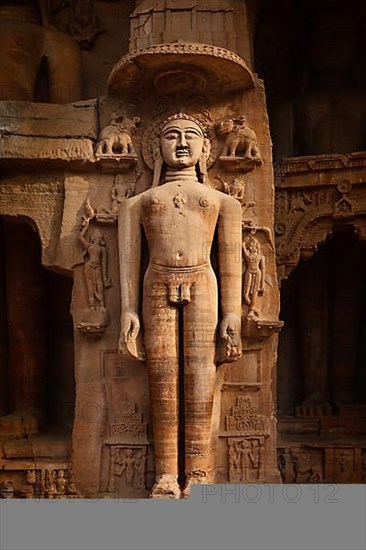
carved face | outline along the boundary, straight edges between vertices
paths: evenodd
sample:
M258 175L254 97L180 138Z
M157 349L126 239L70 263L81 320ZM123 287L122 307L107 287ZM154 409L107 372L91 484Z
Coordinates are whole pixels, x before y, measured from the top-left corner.
M90 242L91 244L95 244L102 245L103 243L103 239L102 235L99 230L95 230L92 234L90 238Z
M203 151L204 143L204 136L200 127L193 121L186 119L179 119L168 122L163 128L161 136L161 144L163 160L170 167L179 169L189 167L196 165Z

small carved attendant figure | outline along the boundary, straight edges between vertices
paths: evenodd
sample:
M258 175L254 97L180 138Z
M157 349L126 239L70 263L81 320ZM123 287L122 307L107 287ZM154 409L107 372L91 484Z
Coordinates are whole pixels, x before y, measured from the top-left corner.
M245 197L245 187L244 182L239 179L240 178L236 178L230 183L223 182L223 189L225 193L236 199L242 204L244 203Z
M59 498L64 496L65 494L66 487L67 483L67 478L66 480L64 470L60 469L58 472L56 480L56 485L57 493Z
M68 476L66 487L66 493L71 496L78 496L78 493L73 476L73 475L72 471L69 471Z
M255 238L248 236L243 243L243 255L245 263L245 269L243 287L243 293L244 299L249 308L248 318L257 317L259 313L257 306L257 301L259 296L263 295L264 291L265 261L264 255L261 253L260 244Z
M29 499L34 497L36 481L36 474L35 470L27 470L25 477L25 484L22 489L24 489L22 491L24 494L25 498Z
M253 474L252 472L257 470L259 457L258 456L258 441L251 441L243 439L243 440L237 442L235 446L236 458L236 464L240 472L240 481L243 482L248 481L252 479Z
M149 265L143 279L142 318L144 325L144 342L149 381L155 459L156 481L151 494L152 498L176 498L189 496L191 484L209 480L211 465L210 453L213 405L216 376L216 333L220 334L221 342L226 351L223 361L234 361L241 356L240 326L241 310L241 246L239 255L232 252L241 240L241 207L237 200L204 184L207 156L210 145L204 124L197 118L180 112L161 122L154 135L160 135L160 154L151 142L155 169L153 188L123 202L118 216L121 286L121 326L120 351L138 338L140 327L140 255L142 240L145 235L149 256ZM218 278L211 265L209 254L216 234L218 247ZM123 252L130 241L135 242L137 255L134 262L124 261ZM185 471L179 471L178 448L183 449ZM179 410L184 410L184 439L178 444L182 431ZM179 384L184 385L184 403L179 406ZM182 494L178 483L178 475L186 477ZM222 318L218 327L219 289L220 293ZM163 172L164 182L159 181Z
M117 476L124 476L125 481L126 485L137 488L144 487L143 478L141 470L142 460L142 456L141 452L137 452L134 454L132 449L121 449L115 463L114 471Z
M45 497L49 499L52 499L56 497L57 491L55 480L56 476L56 472L53 470L46 470L45 483Z
M111 282L107 275L107 249L104 239L99 230L95 229L89 241L85 237L89 227L90 218L83 217L82 226L79 236L79 240L84 249L87 256L84 265L85 278L87 287L89 308L94 309L105 306L104 288L110 288Z
M112 207L111 210L113 214L117 214L123 201L133 195L133 187L130 183L126 182L122 174L117 174L114 180L114 184L111 190Z

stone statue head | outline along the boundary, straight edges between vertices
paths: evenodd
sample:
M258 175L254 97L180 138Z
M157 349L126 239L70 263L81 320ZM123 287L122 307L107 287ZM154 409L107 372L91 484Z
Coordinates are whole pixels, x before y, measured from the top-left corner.
M204 183L207 171L207 162L210 152L210 141L206 136L206 132L202 123L196 118L184 113L178 113L167 118L162 124L160 138L160 147L155 151L154 162L154 175L153 186L159 185L161 171L163 164L171 168L178 170L195 166L197 167L198 180Z
M167 166L178 169L195 166L202 155L204 142L205 137L202 128L193 120L186 118L173 118L172 120L168 120L162 128L161 137L161 145L162 157Z

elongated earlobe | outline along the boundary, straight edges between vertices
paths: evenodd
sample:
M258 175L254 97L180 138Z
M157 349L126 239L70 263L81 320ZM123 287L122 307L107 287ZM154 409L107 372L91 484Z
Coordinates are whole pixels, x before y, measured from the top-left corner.
M199 160L199 166L200 178L202 183L207 185L207 161L209 157L210 153L210 142L206 137L203 144L202 153Z
M154 167L153 178L152 187L155 187L159 185L160 181L161 173L163 164L163 160L160 147L157 147L154 152Z

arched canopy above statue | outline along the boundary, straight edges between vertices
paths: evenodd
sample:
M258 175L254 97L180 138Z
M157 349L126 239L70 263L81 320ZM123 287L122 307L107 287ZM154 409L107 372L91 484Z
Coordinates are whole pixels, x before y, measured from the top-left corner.
M254 87L253 75L242 58L226 49L210 45L179 42L175 43L155 45L132 53L125 56L114 66L108 81L108 90L110 95L117 95L127 97L143 96L147 93L151 94L152 88L158 93L184 94L186 92L198 94L211 95L217 97L223 94L243 91Z

